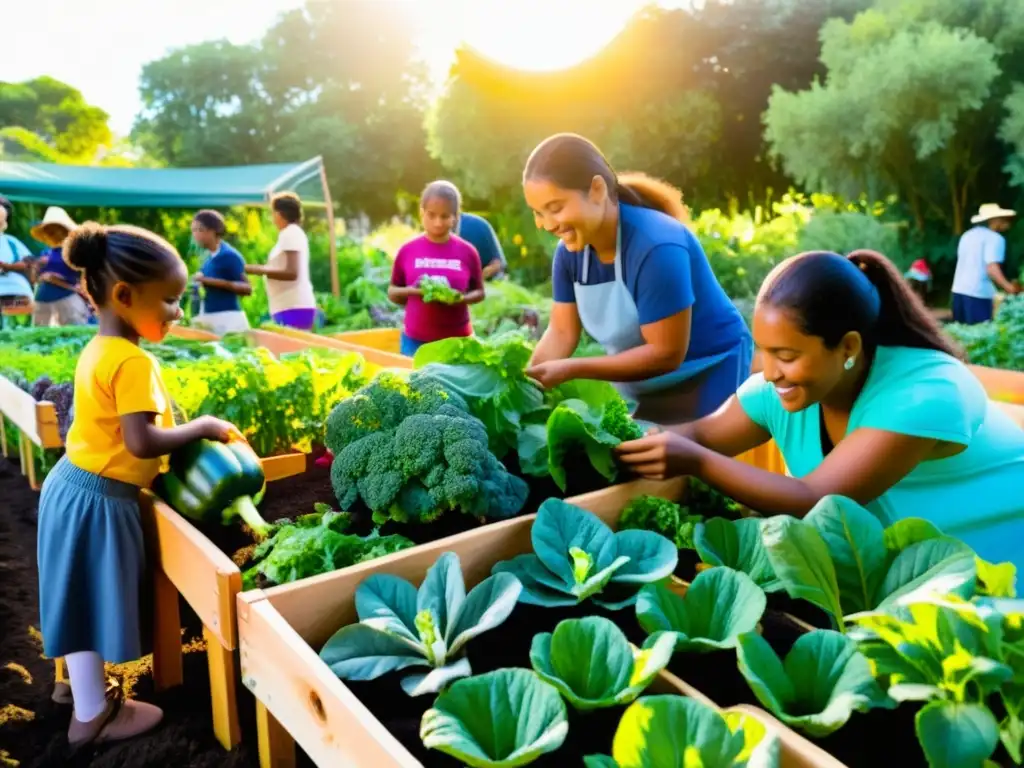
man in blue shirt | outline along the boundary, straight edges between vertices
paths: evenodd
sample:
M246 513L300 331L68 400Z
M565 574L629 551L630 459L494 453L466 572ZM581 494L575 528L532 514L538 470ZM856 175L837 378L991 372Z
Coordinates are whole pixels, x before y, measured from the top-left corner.
M494 229L487 220L474 214L466 213L459 214L454 233L474 246L479 254L482 268L482 274L485 280L489 280L503 272L506 265L501 245Z
M957 265L952 289L953 297L953 316L956 323L977 324L992 320L996 286L1009 294L1019 293L1019 288L1005 276L1001 266L1005 260L1005 238L1002 234L1009 229L1017 212L992 204L983 204L971 221L975 226L962 235L958 246Z

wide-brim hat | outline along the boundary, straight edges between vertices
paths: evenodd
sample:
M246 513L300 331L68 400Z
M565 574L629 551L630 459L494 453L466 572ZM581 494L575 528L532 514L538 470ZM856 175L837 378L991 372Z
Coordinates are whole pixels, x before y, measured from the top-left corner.
M69 234L77 229L77 225L70 216L63 208L55 206L50 206L47 209L41 222L34 226L30 231L32 237L39 241L54 247L61 244L52 242L47 233L47 228L51 225L58 225L64 228Z
M1003 208L997 204L988 203L980 206L978 214L971 218L971 223L976 224L1000 218L1009 218L1017 216L1017 212L1011 209Z

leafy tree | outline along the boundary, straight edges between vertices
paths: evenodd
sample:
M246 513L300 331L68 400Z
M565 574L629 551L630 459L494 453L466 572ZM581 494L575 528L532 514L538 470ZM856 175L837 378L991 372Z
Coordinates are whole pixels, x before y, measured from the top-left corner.
M54 162L92 162L103 148L112 145L112 135L108 125L108 114L101 109L87 103L80 91L51 77L40 77L20 83L0 82L0 126L4 126L1 137L14 145L15 150L32 158Z

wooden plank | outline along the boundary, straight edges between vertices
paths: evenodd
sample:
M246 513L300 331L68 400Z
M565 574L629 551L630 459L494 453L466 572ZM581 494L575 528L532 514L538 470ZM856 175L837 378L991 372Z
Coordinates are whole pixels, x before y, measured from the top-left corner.
M185 598L205 626L215 633L222 645L232 650L237 647L237 629L235 620L233 600L240 586L240 570L229 558L188 521L149 492L144 492L140 497L140 509L147 522L157 561L155 565L163 571L174 586Z
M204 625L204 634L211 686L211 699L214 734L225 750L230 750L241 742L241 733L238 710L236 678L238 674L233 650L224 647L220 642L218 635Z
M188 327L177 325L173 325L167 335L182 339L200 341L216 341L220 338L217 334L201 329Z
M6 418L1 411L0 414L0 449L2 449L2 454L5 458L9 456L8 445L5 421L6 423Z
M292 768L296 765L295 744L291 736L287 731L267 709L263 703L257 700L256 709L258 751L260 763L260 768Z
M160 692L183 684L183 658L181 625L177 590L160 568L156 568L154 575L153 675L155 689Z
M970 365L969 368L981 382L991 400L1019 404L1024 404L1024 372Z
M38 432L36 401L31 394L23 391L6 377L0 376L0 411L24 434L34 443L41 444L41 438Z
M332 338L359 346L372 348L393 354L400 354L401 345L400 341L401 331L396 328L377 328L368 330L350 331L329 335Z
M267 483L270 482L301 474L306 471L307 455L302 453L292 453L279 456L269 457L261 459L261 463Z
M266 348L276 355L305 350L311 347L319 347L359 353L369 362L383 367L412 369L412 362L410 358L348 343L331 337L290 329L283 328L274 331L254 330L248 332L248 336L255 344Z
M243 683L272 714L317 765L334 768L421 768L419 764L330 670L305 640L304 641L257 591L239 594L240 657ZM273 740L274 732L265 732L263 744L274 753L284 752L287 745ZM261 756L261 765L267 765L273 759L269 754Z

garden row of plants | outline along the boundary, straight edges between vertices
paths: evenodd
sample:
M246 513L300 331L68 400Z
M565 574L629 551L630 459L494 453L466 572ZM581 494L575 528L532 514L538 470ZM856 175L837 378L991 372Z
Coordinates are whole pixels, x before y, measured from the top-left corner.
M1001 304L993 320L989 322L972 325L949 324L945 329L964 347L971 362L976 365L1024 372L1024 296L1008 296Z
M557 499L544 501L531 528L532 551L495 564L489 576L467 593L457 554L441 553L419 588L395 575L374 574L361 581L354 596L358 622L341 628L319 649L320 657L413 756L427 766L585 765L595 768L610 766L776 766L781 761L777 736L752 717L714 710L691 698L643 694L663 669L688 682L722 707L745 703L761 706L848 765L876 764L960 768L1022 764L1024 691L1024 602L1015 601L1014 566L982 562L967 546L920 519L907 519L885 529L871 513L842 496L825 498L806 518L713 518L695 524L692 541L703 565L688 586L673 578L683 561L676 543L657 532L627 528L614 531L594 514ZM801 605L817 613L818 627L795 621L783 611ZM652 508L653 498L633 502Z

